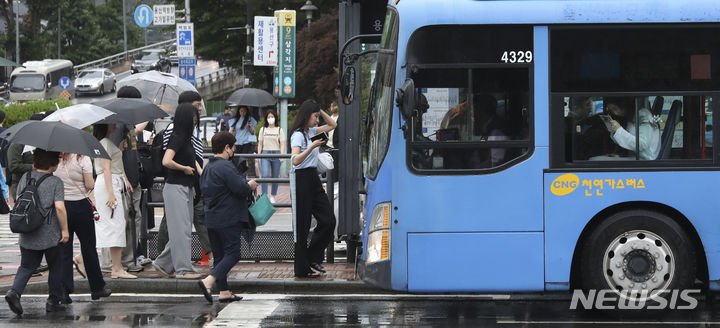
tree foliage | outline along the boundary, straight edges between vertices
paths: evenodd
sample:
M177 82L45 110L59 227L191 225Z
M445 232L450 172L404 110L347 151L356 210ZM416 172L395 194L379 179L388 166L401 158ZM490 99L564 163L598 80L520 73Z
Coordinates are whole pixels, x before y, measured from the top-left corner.
M273 16L275 10L292 9L297 11L296 59L297 67L297 84L296 99L314 98L326 104L334 98L334 92L337 82L335 68L337 59L337 16L338 0L312 0L319 9L313 14L312 35L307 32L306 15L300 9L307 0L190 0L191 16L196 36L195 47L196 55L204 59L217 61L223 66L239 69L243 66L243 58L252 59L251 54L246 53L247 42L253 43L253 34L247 35L247 30L237 28L254 25L253 16ZM251 78L252 86L263 88L269 91L272 85L272 67L253 67L246 72ZM184 8L184 0L172 0L178 10Z
M312 98L318 101L324 109L329 108L329 103L337 98L335 94L338 78L337 74L338 46L338 22L337 9L332 12L322 16L318 20L313 22L310 29L304 27L297 35L296 55L297 65L296 78L297 82L296 91L296 97L300 103L304 99Z
M21 16L20 34L20 60L14 58L15 48L15 8L11 2L0 2L0 13L5 19L8 33L0 38L0 50L5 50L12 58L21 63L28 60L37 60L57 57L58 29L58 8L61 14L60 33L61 57L72 61L77 64L105 57L123 51L122 0L108 0L105 4L95 5L93 0L26 0L22 2L27 6L27 14ZM134 48L140 46L141 38L141 29L128 21L127 25L128 43L128 48ZM132 19L131 6L127 5L127 20Z

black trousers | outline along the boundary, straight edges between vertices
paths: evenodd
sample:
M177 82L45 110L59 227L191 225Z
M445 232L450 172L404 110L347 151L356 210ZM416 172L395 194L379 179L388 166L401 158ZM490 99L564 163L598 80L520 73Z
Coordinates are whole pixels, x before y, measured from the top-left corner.
M242 224L240 223L234 225L220 229L208 228L209 239L212 246L212 250L215 264L211 275L216 278L216 286L219 291L228 291L227 275L234 265L238 263L241 253L241 241L243 229Z
M242 174L246 176L255 176L255 159L253 158L245 159L247 158L240 158L234 157L233 161ZM251 142L252 143L248 143L240 145L235 145L235 153L242 154L252 154L255 150L255 144Z
M40 265L44 254L50 271L48 277L49 296L47 300L54 301L60 301L64 293L61 281L62 271L61 263L62 259L62 250L60 245L48 249L42 250L34 250L26 249L21 247L21 263L14 279L12 289L21 296L34 270Z
M324 250L333 239L336 222L326 193L322 186L316 168L311 168L295 170L296 188L295 194L296 200L295 204L297 241L295 245L294 273L298 276L306 275L311 272L309 263L321 263L324 258ZM313 215L318 223L314 230L312 239L308 247L307 240Z
M68 242L59 246L62 248L62 284L66 293L70 294L74 292L74 288L73 275L74 271L73 256L73 237L76 233L80 242L81 252L86 272L91 291L95 292L102 291L105 285L100 266L96 249L96 244L95 225L92 208L88 200L80 200L76 201L65 201L66 211L67 209L68 226L70 238Z

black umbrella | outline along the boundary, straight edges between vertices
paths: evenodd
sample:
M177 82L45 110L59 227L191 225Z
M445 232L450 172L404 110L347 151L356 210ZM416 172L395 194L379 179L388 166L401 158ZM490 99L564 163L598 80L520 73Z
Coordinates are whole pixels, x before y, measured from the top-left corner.
M245 88L234 91L226 101L228 103L240 106L263 107L272 106L276 104L276 99L271 94L264 90L252 88Z
M49 151L63 152L77 154L86 155L90 157L96 157L110 159L110 157L98 140L87 132L73 127L58 121L24 121L14 125L1 133L0 137L5 139L12 143L16 143L39 148Z
M159 107L146 99L126 98L117 98L109 100L92 103L95 105L104 108L117 114L97 123L100 124L110 124L123 123L133 125L148 121L152 121L158 118L169 116Z

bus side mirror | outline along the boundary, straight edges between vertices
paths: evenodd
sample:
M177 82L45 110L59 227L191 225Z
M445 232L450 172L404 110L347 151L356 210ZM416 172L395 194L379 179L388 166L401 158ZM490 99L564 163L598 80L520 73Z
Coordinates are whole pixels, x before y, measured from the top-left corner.
M416 100L414 81L411 79L406 79L405 83L395 92L397 93L396 100L397 105L399 106L400 112L406 120L413 116L414 110L415 110Z
M354 97L355 81L356 77L355 76L355 71L354 67L346 67L341 80L341 84L340 88L342 100L343 104L348 105L352 103Z

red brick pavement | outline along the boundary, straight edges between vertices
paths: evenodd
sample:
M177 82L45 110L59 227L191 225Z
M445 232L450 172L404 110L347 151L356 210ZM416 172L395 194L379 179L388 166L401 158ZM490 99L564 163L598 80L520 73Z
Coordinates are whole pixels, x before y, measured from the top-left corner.
M246 279L259 280L280 280L285 279L306 280L345 280L350 281L357 280L354 270L354 264L350 263L346 263L324 264L327 273L318 278L298 278L294 277L292 262L241 262L234 266L228 276L228 280L242 280ZM149 264L143 272L135 273L139 278L155 278L159 279L164 278L162 274L157 271ZM11 285L14 278L14 274L7 274L0 277L0 285ZM30 282L43 281L47 281L47 272L43 272L43 276L31 278ZM210 274L209 267L205 266L195 267L205 274ZM104 273L105 279L111 279L109 273ZM79 279L83 278L75 271L75 278Z

